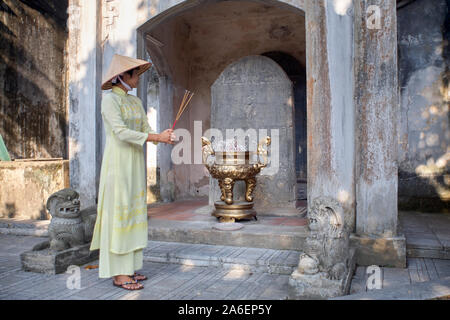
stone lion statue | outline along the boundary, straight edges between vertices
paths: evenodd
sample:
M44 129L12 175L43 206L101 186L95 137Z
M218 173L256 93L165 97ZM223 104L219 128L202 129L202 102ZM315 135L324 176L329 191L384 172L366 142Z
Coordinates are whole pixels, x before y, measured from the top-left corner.
M343 213L343 209L337 200L327 197L313 199L309 216L309 222L310 236L306 239L307 249L308 252L301 255L299 261L298 272L302 274L315 274L319 272L325 272L328 278L334 280L339 280L343 278L347 271L348 238L343 230L343 224L342 219Z
M79 193L72 189L66 188L53 194L48 198L46 206L52 217L48 231L50 239L50 249L54 251L60 251L85 244L91 242L97 214L95 206L80 211Z

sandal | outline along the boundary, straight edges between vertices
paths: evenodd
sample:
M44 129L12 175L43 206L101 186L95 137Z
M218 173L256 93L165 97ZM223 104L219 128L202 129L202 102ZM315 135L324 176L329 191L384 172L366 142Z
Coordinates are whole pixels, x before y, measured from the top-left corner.
M140 274L136 272L135 271L134 275L130 276L133 280L138 281L144 281L148 279L147 276Z
M124 289L133 291L136 290L140 290L144 288L145 287L141 284L137 282L126 282L119 284L114 281L116 280L113 280L113 285L119 287L120 287ZM135 287L131 287L129 286L134 284L135 286L136 284L139 286ZM126 287L127 286L129 287Z

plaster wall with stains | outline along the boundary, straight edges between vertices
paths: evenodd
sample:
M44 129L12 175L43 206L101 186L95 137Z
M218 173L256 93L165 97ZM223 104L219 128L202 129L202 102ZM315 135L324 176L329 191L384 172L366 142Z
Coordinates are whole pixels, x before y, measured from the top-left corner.
M450 35L449 1L443 0L416 0L398 11L399 88L400 92L399 153L399 205L401 209L440 210L449 210L450 196L450 141L449 114L450 90L449 86L450 68L450 51L449 47Z
M18 1L4 0L0 2L0 132L12 158L67 158L67 120L68 114L66 106L66 43L68 34L66 29L67 9L67 1L34 1L22 0Z

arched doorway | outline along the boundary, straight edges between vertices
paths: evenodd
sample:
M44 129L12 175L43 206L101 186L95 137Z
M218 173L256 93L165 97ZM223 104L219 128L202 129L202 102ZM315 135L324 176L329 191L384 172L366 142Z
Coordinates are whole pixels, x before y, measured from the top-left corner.
M200 156L200 144L196 145L194 133L196 124L200 122L202 132L210 128L211 108L211 86L226 66L243 57L251 55L262 55L269 52L284 52L300 63L302 68L306 70L305 18L304 11L280 1L259 1L237 0L235 1L205 1L199 2L187 1L153 18L138 31L142 34L142 50L148 52L159 76L158 123L162 129L171 126L176 111L167 109L166 105L172 105L176 110L186 89L196 92L189 109L177 123L177 128L184 128L193 134L192 153L192 163L167 166L164 162L170 160L169 150L165 151L163 146L158 152L158 163L161 190L169 186L173 186L172 190L161 191L161 199L171 200L200 195L208 195L210 186L203 165L195 164ZM144 85L143 92L147 92L148 85ZM168 176L173 177L173 181L166 180ZM148 106L154 102L148 101Z

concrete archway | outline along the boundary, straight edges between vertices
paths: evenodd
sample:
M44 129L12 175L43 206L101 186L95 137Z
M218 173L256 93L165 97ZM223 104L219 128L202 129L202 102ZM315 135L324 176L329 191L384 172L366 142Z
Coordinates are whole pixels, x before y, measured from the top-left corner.
M397 75L396 71L396 31L395 0L377 2L388 23L384 23L379 30L367 29L366 22L369 3L362 1L298 0L281 1L267 0L216 1L212 0L187 0L178 2L174 7L171 1L163 12L151 19L138 29L138 57L146 57L148 51L159 74L159 101L162 106L176 106L185 87L191 89L198 79L206 82L208 77L193 78L195 64L202 66L203 60L212 58L208 53L194 59L185 54L201 48L212 49L209 45L175 41L175 35L179 39L192 40L191 35L197 28L181 18L195 12L204 13L215 6L234 2L241 12L245 5L260 6L259 16L271 10L285 11L304 21L304 35L305 59L300 59L288 49L287 53L304 63L307 75L307 168L308 200L334 199L342 205L341 220L347 232L356 232L357 236L353 241L361 243L374 236L387 240L390 246L399 239L395 238L397 225L396 120ZM178 176L178 182L191 181L189 185L180 187L185 190L199 191L204 185L207 191L206 181L196 181L202 166L171 168L170 147L160 146L158 150L161 192L163 200L173 200L175 192L174 181L169 177ZM214 64L199 72L217 73L210 79L215 79L225 66L242 56L273 51L285 51L281 48L265 48L260 52L240 52L241 56L225 56L232 60ZM365 248L358 259L365 264L383 260L382 254L374 249ZM157 114L159 128L171 127L174 111L170 108ZM228 46L230 39L225 39L209 34L215 28L207 28L201 38L225 42ZM404 255L396 252L386 260L404 263ZM271 34L276 37L289 34L282 24ZM147 83L143 80L138 92L145 104ZM192 109L184 121L192 124L198 115ZM208 22L217 22L227 11L221 11ZM255 49L261 43L251 43L250 48ZM379 197L385 197L390 200L384 204ZM374 89L382 94L373 95ZM384 55L373 55L379 51ZM308 201L308 212L312 204ZM287 19L277 19L284 23ZM210 114L203 114L206 119ZM371 66L368 73L367 65Z
M201 121L203 131L210 128L211 100L210 87L227 65L243 57L277 51L283 51L295 58L306 70L305 12L282 1L263 0L259 1L238 0L234 1L186 1L163 12L151 19L138 30L141 35L140 52L149 54L159 78L159 105L173 105L176 110L186 89L196 92L188 111L177 124L177 128L185 128L194 134L194 121ZM158 152L158 159L160 178L161 198L168 201L199 195L207 195L209 187L203 164L182 164L166 167L165 163L170 162L170 149L162 147ZM162 129L172 124L174 111L160 108L158 115L158 123ZM192 144L192 163L199 163L198 159L200 154L199 145ZM140 92L146 92L147 85L144 78ZM176 181L165 180L167 175L174 177ZM140 96L145 101L145 94ZM167 185L174 188L165 189ZM298 5L304 3L299 0Z

